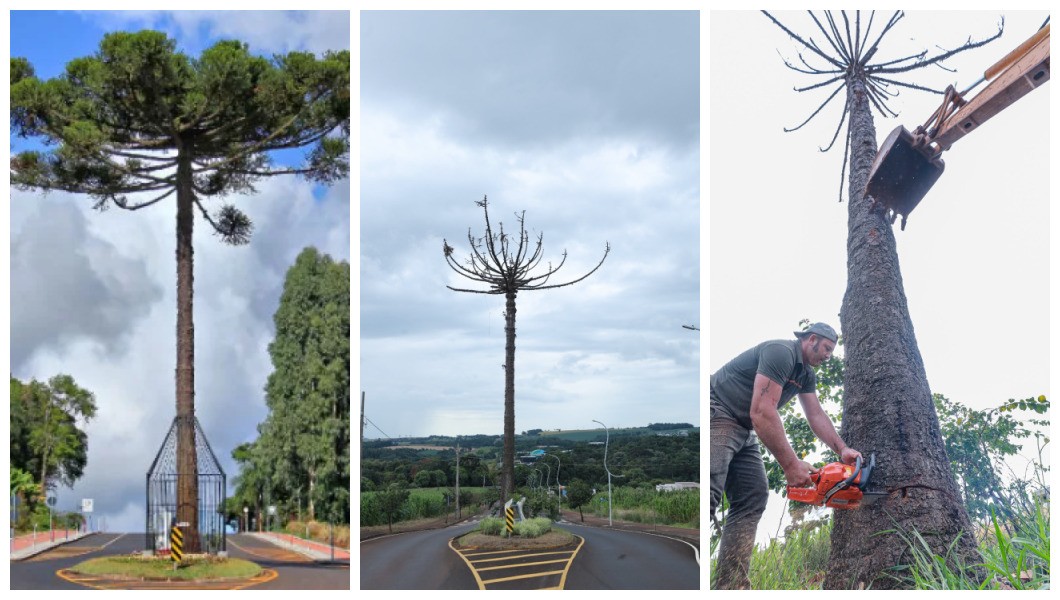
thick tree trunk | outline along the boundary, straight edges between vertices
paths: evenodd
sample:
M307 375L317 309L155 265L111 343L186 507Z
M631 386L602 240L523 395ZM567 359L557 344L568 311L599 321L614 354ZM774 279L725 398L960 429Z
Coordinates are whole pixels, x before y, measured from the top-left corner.
M178 160L177 207L177 338L176 405L178 422L177 441L177 521L189 523L184 530L184 551L189 554L201 552L198 524L198 485L197 454L195 441L194 384L193 268L193 197L191 164L190 157L181 153Z
M953 556L968 565L981 562L945 448L904 293L892 227L879 212L871 212L864 190L877 147L875 132L864 81L852 76L847 87L851 137L849 194L848 283L840 315L845 347L844 401L841 437L867 457L875 452L878 464L872 475L872 488L891 492L887 498L860 510L836 511L825 589L869 587L880 589L901 587L901 583L886 574L888 569L911 562L908 549L896 534L872 535L898 526L919 531L938 555L946 556L948 545L960 534Z
M515 350L516 290L509 290L506 294L505 329L506 337L505 387L504 398L504 430L502 468L502 504L510 498L514 490L514 456L515 452L514 443L515 420L514 413L514 374Z

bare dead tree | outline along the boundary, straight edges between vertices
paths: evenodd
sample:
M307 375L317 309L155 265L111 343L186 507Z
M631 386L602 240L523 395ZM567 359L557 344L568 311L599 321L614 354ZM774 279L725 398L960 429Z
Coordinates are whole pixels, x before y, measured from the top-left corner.
M453 291L482 294L505 295L506 307L504 312L506 341L505 382L504 442L502 461L502 501L510 496L514 489L514 387L516 296L519 291L534 291L565 287L584 280L598 270L610 252L610 245L605 242L605 254L592 270L578 278L564 283L549 284L549 279L562 268L567 258L565 250L558 265L553 266L550 261L544 270L534 273L542 261L543 233L538 235L532 251L529 235L525 228L525 211L516 215L520 230L514 240L512 235L505 232L503 223L499 223L495 233L489 219L487 197L475 204L483 208L486 226L484 237L476 238L469 227L468 240L471 250L470 257L461 264L453 257L454 249L443 239L443 254L451 269L463 277L490 286L487 290L447 287Z
M908 564L908 549L897 535L872 535L887 529L918 530L937 555L971 566L981 562L964 505L950 467L906 300L891 223L882 210L874 209L864 192L877 147L873 115L897 116L887 103L903 89L942 94L946 91L901 80L901 76L933 66L944 68L944 60L993 41L1002 34L1003 20L995 35L978 41L971 38L955 49L882 59L881 42L904 16L898 10L874 33L875 12L869 14L864 27L861 12L808 14L824 42L798 35L766 11L765 15L802 47L796 62L784 60L786 67L819 80L795 91L802 92L833 87L831 92L803 123L784 131L796 131L815 118L845 89L847 97L834 135L822 152L831 149L846 124L842 178L849 163L848 198L848 281L840 315L845 347L842 436L854 449L876 453L881 461L873 475L874 484L891 493L888 498L868 508L835 512L828 571L824 585L828 589L868 586L879 588L902 587L908 583L887 575L897 565Z

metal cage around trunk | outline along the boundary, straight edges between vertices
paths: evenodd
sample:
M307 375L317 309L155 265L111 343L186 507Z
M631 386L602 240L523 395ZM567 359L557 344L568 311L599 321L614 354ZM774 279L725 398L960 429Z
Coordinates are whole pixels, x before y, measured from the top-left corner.
M155 554L169 549L169 531L176 522L178 473L177 446L178 418L175 418L146 476L146 497L147 503L145 548ZM194 422L198 477L198 530L200 534L202 551L211 554L227 550L224 509L226 497L226 476L208 442L197 417Z

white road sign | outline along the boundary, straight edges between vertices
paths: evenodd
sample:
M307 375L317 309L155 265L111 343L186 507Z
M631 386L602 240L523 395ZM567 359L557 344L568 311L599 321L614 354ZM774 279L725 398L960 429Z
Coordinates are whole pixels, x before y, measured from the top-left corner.
M93 512L93 499L82 499L81 504L81 512L88 513Z

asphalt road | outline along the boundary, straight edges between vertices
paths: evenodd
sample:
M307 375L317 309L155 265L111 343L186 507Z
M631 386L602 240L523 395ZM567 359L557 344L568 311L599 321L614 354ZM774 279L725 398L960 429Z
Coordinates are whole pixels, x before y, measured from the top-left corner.
M567 575L564 589L599 590L632 589L700 589L700 569L695 550L684 542L642 533L587 527L564 523L561 527L586 540L575 557ZM360 546L361 589L479 589L468 567L448 546L449 539L475 528L474 523L444 529L407 533L365 541Z
M700 566L694 548L684 542L645 533L597 528L565 523L562 528L585 539L585 543L576 558L567 578L565 590L655 590L700 589Z
M449 548L448 543L450 539L476 528L478 523L433 530L407 533L367 540L360 544L360 590L386 589L425 590L477 590L478 586L471 572L461 558Z
M10 563L11 589L47 589L51 590L84 589L88 587L107 587L97 582L87 580L82 584L74 583L59 576L57 572L94 557L136 553L144 549L144 533L133 534L94 534L71 543L54 548L30 559ZM274 570L278 576L273 578L265 577L248 589L350 589L350 575L348 566L316 563L299 554L285 550L263 540L250 536L237 534L228 536L229 556L253 561L265 568ZM225 585L209 586L216 589Z

